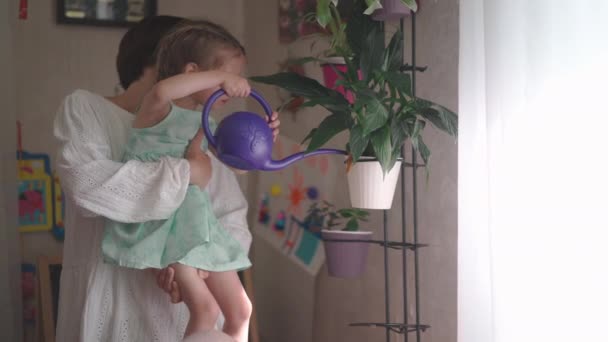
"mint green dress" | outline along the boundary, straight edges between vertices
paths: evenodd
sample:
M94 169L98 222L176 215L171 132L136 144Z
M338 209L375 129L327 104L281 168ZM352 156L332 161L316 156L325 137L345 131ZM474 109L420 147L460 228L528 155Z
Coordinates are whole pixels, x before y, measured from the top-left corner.
M236 271L248 268L251 264L245 252L237 241L223 228L213 212L209 195L197 186L189 186L184 201L168 219L151 221L140 223L124 223L107 220L102 245L103 258L106 262L137 269L152 268L164 268L173 263L178 263L213 272ZM183 157L190 139L196 134L201 122L201 112L188 110L173 105L170 112L163 121L152 127L140 129L132 128L123 160L156 161L162 156ZM205 151L208 143L204 141L202 147ZM212 131L216 128L215 122L211 122Z

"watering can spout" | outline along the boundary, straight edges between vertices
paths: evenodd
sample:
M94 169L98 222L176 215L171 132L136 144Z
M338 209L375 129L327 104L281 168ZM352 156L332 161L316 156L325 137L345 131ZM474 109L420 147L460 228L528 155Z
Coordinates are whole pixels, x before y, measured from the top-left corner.
M299 152L285 158L278 160L270 160L264 165L263 170L266 171L274 171L282 169L302 159L317 155L326 154L340 154L347 155L346 151L335 149L320 149L308 153L304 152Z

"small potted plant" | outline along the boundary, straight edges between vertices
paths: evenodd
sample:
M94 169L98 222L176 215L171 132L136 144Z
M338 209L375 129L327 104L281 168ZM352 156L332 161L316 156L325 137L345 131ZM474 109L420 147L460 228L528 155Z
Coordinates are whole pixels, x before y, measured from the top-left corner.
M308 134L304 141L308 143L307 151L312 151L321 147L342 131L349 131L347 170L350 198L353 207L371 209L390 209L392 202L401 164L400 158L402 145L409 140L428 168L430 151L424 142L421 133L428 123L453 136L457 135L457 115L441 105L413 96L410 71L402 63L403 51L402 32L398 30L391 38L388 46L384 46L384 33L379 22L373 20L364 13L368 0L353 0L356 7L351 13L345 30L348 49L341 49L346 66L345 72L335 69L340 78L334 83L353 96L347 99L342 93L322 85L313 79L287 72L266 76L252 77L254 81L278 86L306 100L301 106L322 106L331 113L322 122Z
M351 242L371 239L372 233L369 231L359 231L359 221L367 221L369 214L367 211L353 208L348 208L336 209L334 205L326 201L313 203L310 207L306 219L310 224L312 231L320 231L324 244L326 257L328 268L328 273L332 276L346 278L356 277L362 274L365 269L369 244L362 242Z

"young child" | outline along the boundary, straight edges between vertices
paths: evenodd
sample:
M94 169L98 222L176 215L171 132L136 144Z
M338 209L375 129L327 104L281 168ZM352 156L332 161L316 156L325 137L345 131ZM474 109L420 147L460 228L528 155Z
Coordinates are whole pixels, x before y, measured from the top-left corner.
M212 329L219 313L218 304L226 318L224 332L240 342L247 341L251 304L238 278L237 271L250 267L251 263L239 244L223 228L213 214L208 193L196 186L190 186L182 204L169 219L139 223L124 223L109 221L106 227L102 248L105 261L121 266L140 269L173 267L180 295L190 311L190 318L185 335ZM182 157L189 142L201 125L201 113L196 109L205 103L212 93L221 88L228 94L215 102L214 108L225 104L229 97L247 97L251 90L246 79L240 76L246 64L244 47L222 27L184 23L163 39L158 50L158 74L159 81L145 97L134 121L124 159L146 161L156 160L164 155ZM210 272L204 281L198 274L198 269ZM201 147L206 150L206 142Z

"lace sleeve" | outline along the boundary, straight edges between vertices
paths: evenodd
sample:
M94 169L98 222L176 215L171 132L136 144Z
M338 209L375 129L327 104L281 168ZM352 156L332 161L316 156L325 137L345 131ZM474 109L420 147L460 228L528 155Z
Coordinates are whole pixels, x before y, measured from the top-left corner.
M92 106L88 97L77 91L66 97L57 114L54 125L54 134L60 145L57 155L57 169L65 192L87 216L99 215L121 222L141 222L166 218L183 202L189 181L189 166L186 160L166 157L155 163L144 163L136 161L121 163L112 160L110 136L104 131L103 119L110 117L107 113L96 113L96 107Z
M239 242L245 251L249 251L252 240L252 236L249 230L247 222L247 216L248 204L240 188L233 172L213 156L211 156L213 170L212 177L207 188L212 201L213 212L222 224L225 229Z

